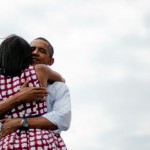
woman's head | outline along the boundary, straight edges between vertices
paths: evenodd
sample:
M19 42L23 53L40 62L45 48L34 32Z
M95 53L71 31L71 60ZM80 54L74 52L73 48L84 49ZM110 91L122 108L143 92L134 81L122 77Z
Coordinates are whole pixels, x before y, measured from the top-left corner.
M18 76L20 75L22 70L26 69L31 63L31 56L32 50L30 46L27 41L22 38L22 37L15 35L10 35L1 43L0 48L0 74L3 74L5 76L12 76L10 77Z

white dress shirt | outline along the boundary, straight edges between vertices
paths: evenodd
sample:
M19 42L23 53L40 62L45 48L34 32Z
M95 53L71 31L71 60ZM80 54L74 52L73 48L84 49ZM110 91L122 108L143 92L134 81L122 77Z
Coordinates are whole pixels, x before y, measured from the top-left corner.
M70 95L68 87L64 83L60 82L54 82L54 83L47 86L48 95L47 100L48 113L44 114L43 117L47 118L49 121L58 126L58 129L53 131L56 133L60 133L62 131L68 130L70 126L71 118L71 106Z

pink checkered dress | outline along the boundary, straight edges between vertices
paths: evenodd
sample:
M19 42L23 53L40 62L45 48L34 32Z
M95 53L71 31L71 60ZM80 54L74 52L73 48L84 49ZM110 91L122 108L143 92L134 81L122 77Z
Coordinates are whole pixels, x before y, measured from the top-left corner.
M65 150L67 149L62 139L59 134L55 134L50 130L40 129L36 129L20 130L20 129L15 132L5 137L0 140L0 150ZM33 66L29 66L25 71L23 71L20 77L15 77L11 78L7 77L7 78L2 75L0 75L0 101L2 101L11 96L17 93L20 89L20 88L27 79L30 80L29 86L38 87L40 86L35 70ZM18 106L14 108L7 112L4 116L4 118L15 118L30 117L39 115L39 116L47 112L47 109L46 102L32 102L28 103L25 103Z

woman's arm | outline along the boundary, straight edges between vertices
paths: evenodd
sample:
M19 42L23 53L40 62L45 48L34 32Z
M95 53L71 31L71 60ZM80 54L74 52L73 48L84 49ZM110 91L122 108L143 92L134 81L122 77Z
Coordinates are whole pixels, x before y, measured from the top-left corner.
M42 87L27 87L29 81L26 81L22 86L19 92L17 93L13 96L8 98L3 101L0 102L0 118L8 111L13 108L20 104L25 102L38 101L45 101L45 99L43 97L47 96L47 93L46 88Z
M49 67L47 65L41 64L37 64L36 66L35 64L35 68L39 81L41 82L42 86L46 87L47 86L47 82L50 81L52 82L53 80L53 82L56 81L64 82L65 84L65 79L57 72L53 70Z
M48 79L48 80L52 82L53 81L59 81L65 83L65 79L61 76L62 75L48 67L46 71L47 71Z

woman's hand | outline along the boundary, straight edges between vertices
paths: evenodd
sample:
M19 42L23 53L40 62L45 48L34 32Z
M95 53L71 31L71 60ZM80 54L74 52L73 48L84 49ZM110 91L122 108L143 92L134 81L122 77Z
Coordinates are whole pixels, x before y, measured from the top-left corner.
M0 135L0 139L18 130L21 126L21 122L22 118L6 118L8 119L4 119L0 120L1 123L3 124L1 128Z
M48 94L45 87L28 87L28 85L29 81L26 81L22 86L19 92L15 94L15 95L8 98L3 101L0 101L0 117L4 117L2 116L9 111L11 109L21 104L26 102L41 101L41 102L46 101L46 97Z
M22 86L20 90L15 96L17 100L17 102L21 103L25 102L40 101L46 101L45 97L48 95L48 94L45 87L28 87L28 85L29 81L26 81Z

